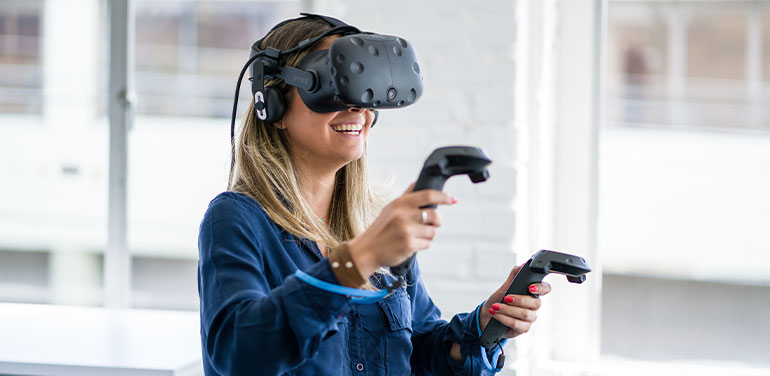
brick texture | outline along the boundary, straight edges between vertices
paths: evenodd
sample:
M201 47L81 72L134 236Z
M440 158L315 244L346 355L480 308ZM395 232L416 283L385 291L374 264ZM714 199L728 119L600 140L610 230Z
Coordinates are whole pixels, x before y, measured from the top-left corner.
M393 194L402 192L409 183L415 180L426 157L435 147L453 145L471 145L483 148L493 160L490 170L490 178L486 183L474 185L465 177L455 177L446 182L445 191L457 197L460 202L452 207L439 208L444 224L429 249L418 256L426 286L445 317L472 310L503 282L516 262L512 249L516 219L513 204L517 174L514 167L516 132L514 121L514 58L516 14L516 1L490 1L483 4L467 1L392 1L376 3L346 0L336 3L343 19L367 30L402 36L414 45L420 58L424 80L424 93L418 104L403 110L381 112L379 122L370 136L369 153L375 181L391 180Z

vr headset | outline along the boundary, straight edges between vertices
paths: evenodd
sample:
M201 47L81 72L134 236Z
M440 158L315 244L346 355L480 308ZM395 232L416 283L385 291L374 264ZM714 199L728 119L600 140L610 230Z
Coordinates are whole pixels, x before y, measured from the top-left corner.
M352 107L375 110L375 123L378 115L376 110L406 107L416 102L423 93L422 77L414 48L409 42L399 37L364 32L335 18L301 12L302 17L284 21L272 28L268 34L287 23L296 20L310 18L320 19L331 25L331 29L315 37L304 40L291 49L282 51L269 46L264 49L259 48L265 38L260 39L252 45L249 59L244 66L238 78L231 123L231 142L234 142L234 130L238 96L240 85L246 70L250 68L255 117L266 122L275 122L281 119L286 109L285 101L279 88L274 86L264 86L265 80L279 78L289 85L296 87L303 102L312 111L323 113L347 110ZM341 35L328 49L311 52L294 67L285 64L284 57L298 51L311 48L322 39L331 35Z

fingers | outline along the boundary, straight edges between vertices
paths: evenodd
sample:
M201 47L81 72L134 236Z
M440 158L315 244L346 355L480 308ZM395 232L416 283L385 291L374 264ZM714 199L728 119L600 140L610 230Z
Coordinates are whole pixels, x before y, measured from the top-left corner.
M515 295L507 295L504 299L504 303L496 303L492 304L489 310L490 315L498 321L509 328L508 331L504 337L511 338L520 334L528 332L537 318L537 310L541 307L540 299L529 296Z
M428 238L416 237L412 239L411 239L409 243L409 248L416 252L417 251L423 250L429 248L431 240L431 239Z
M535 311L525 309L518 307L509 306L504 304L495 303L490 310L490 314L498 321L509 328L508 333L513 334L509 337L528 332L536 319L536 315Z
M437 213L435 209L426 208L424 209L419 209L416 213L416 222L426 225L430 225L440 227L442 223L441 216Z
M406 193L400 198L404 204L410 207L423 207L431 205L448 205L456 203L456 199L453 199L452 197L441 191L433 189L427 189L414 192Z
M529 292L533 294L537 294L541 296L548 294L551 290L551 288L550 284L546 282L541 282L543 283L539 283L531 284L529 287Z
M513 335L507 337L509 338L513 337L520 334L527 333L531 328L534 322L519 319L509 316L498 313L492 316L502 324L509 328L508 332Z
M436 233L436 227L431 225L415 225L408 228L409 235L422 239L431 240L435 237Z
M515 306L518 307L533 310L537 310L541 307L542 303L540 299L531 296L521 295L506 295L503 300L504 304L503 305Z
M536 310L517 306L510 305L502 303L497 303L492 305L492 310L495 311L494 316L499 321L499 316L506 316L511 318L528 322L533 322L537 319L537 314Z

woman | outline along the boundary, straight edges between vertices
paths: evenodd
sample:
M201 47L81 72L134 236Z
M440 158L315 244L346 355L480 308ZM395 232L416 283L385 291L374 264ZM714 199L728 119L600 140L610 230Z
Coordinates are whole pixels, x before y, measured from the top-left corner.
M395 280L385 267L399 264L418 251L428 247L442 221L435 209L420 209L421 205L453 205L457 200L438 190L412 191L412 185L398 198L383 206L369 188L365 156L366 142L375 114L359 108L329 113L314 113L303 102L295 88L273 80L265 85L280 87L286 100L287 111L277 122L267 123L257 119L250 108L236 145L235 166L231 172L230 191L220 194L211 202L199 229L199 290L201 301L201 330L204 366L207 375L404 375L409 374L476 375L486 371L481 360L478 333L493 316L509 328L508 339L529 330L541 301L531 296L506 296L503 304L498 303L519 267L513 269L501 287L478 309L454 316L450 322L443 321L423 286L417 264L407 276L407 284L375 304L353 304L347 296L331 293L300 280L293 275L298 269L321 281L354 288L378 289ZM289 22L273 30L260 45L286 50L331 28L323 19L308 17ZM294 67L310 50L290 54L286 62ZM322 39L312 50L326 49L339 35ZM544 295L550 291L549 284L532 284L531 291Z

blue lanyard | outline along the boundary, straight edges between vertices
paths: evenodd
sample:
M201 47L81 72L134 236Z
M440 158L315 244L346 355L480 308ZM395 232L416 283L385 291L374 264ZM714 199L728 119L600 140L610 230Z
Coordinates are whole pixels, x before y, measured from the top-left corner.
M374 303L383 299L388 296L391 292L403 285L404 281L403 277L394 283L383 289L374 291L352 288L338 285L326 282L309 275L298 269L294 274L297 278L317 288L330 292L351 297L351 302L358 304L367 304ZM495 368L491 365L487 355L486 349L480 345L480 355L486 368L496 373L501 371L503 368ZM492 363L496 365L500 355L502 348L506 343L508 339L503 339L499 344L498 348L493 354ZM479 337L481 336L481 329L479 319L479 311L484 302L483 302L475 310L477 328Z
M404 284L404 279L400 278L394 283L387 286L386 288L374 291L347 287L326 282L309 275L298 269L294 274L297 278L317 288L330 292L351 297L351 302L358 304L368 304L377 302L385 298L396 289L400 287Z
M480 355L487 370L492 371L496 373L501 371L502 367L498 368L494 368L490 363L488 358L486 349L482 346L480 346ZM502 348L507 342L508 339L503 339L499 344L497 350L493 354L492 361L491 363L496 365L498 361ZM479 320L479 312L484 303L483 301L475 310L477 329L480 338L482 333Z

